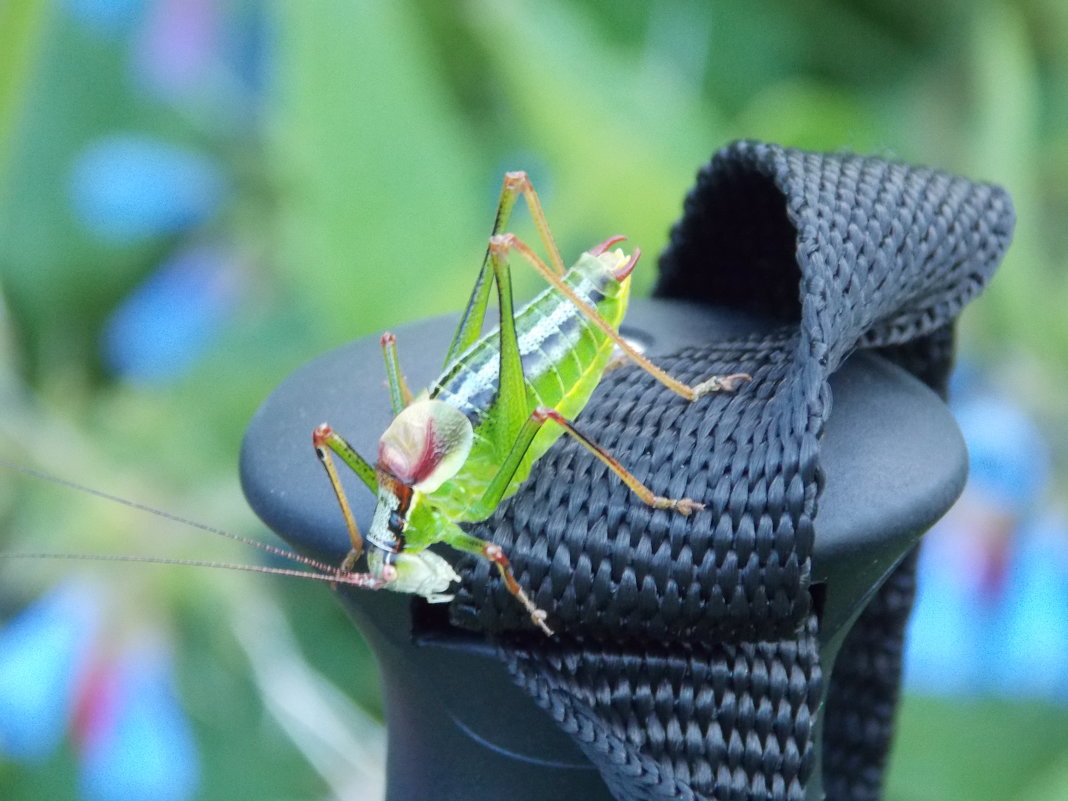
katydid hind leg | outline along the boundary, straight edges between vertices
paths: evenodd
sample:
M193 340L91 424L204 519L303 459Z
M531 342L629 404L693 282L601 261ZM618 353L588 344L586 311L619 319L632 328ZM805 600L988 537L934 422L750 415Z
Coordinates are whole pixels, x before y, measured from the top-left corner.
M494 237L491 247L501 251L514 250L554 288L574 304L579 311L602 330L604 334L638 366L647 372L669 389L686 399L692 401L716 391L732 392L742 383L752 379L749 374L739 373L722 376L715 375L693 385L689 385L675 378L652 362L631 345L622 335L591 306L577 295L529 246L513 234L505 234ZM636 257L632 257L617 273L617 278L625 280L636 261Z
M470 511L470 519L481 520L488 518L495 511L506 494L519 466L530 447L533 440L544 423L531 414L520 428L508 454L500 464L494 477L487 486L482 496Z
M686 515L705 508L704 504L685 497L677 499L656 494L639 480L605 449L575 427L573 423L554 409L537 407L531 417L540 422L550 421L559 426L569 435L580 443L599 459L644 503L654 508L674 510Z
M445 366L449 365L464 351L480 337L490 296L490 282L493 277L490 248L487 246L475 284L446 356ZM502 187L491 233L491 237L498 234L508 223L518 195L506 174Z
M539 197L526 172L522 171L505 173L504 186L514 194L522 194L525 199L530 215L542 244L549 257L550 264L557 275L562 276L567 271L542 207ZM501 224L493 230L493 235L501 233L505 225Z
M507 248L499 248L499 237L493 237L490 246L491 261L498 290L499 308L499 326L497 418L494 424L488 431L494 442L499 455L503 460L510 451L529 413L528 391L523 369L516 326L510 267L507 258Z
M558 275L563 275L565 268L558 248L541 206L540 200L527 174L521 170L505 174L490 237L495 237L505 230L519 196L523 196L539 236L549 256L551 264ZM477 279L446 356L445 365L449 364L480 337L490 295L489 283L492 276L490 247L487 247Z

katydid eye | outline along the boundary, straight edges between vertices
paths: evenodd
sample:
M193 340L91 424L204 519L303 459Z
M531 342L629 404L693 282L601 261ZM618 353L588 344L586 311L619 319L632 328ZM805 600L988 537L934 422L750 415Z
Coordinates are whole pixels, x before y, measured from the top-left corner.
M399 532L404 530L406 523L405 517L395 511L391 511L389 517L388 526L391 530Z

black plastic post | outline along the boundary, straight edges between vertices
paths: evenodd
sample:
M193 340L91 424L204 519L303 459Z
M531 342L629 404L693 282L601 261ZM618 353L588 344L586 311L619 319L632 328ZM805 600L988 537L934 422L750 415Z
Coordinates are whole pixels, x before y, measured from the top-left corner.
M576 746L511 680L491 645L470 632L450 627L443 608L391 592L341 591L342 602L377 654L385 696L388 736L388 801L457 801L575 799L606 801L611 798L599 775ZM921 536L950 506L963 488L968 460L957 426L942 401L914 376L870 354L857 354L831 380L834 402L820 454L826 481L816 525L813 590L820 603L821 661L828 677L842 640L872 594ZM370 337L331 352L303 366L279 386L258 411L247 432L241 458L241 477L248 501L265 523L299 551L337 563L347 552L347 538L336 503L311 447L311 431L326 420L370 460L391 417L378 337ZM650 300L633 302L624 331L653 357L761 328L758 322L691 304ZM396 329L402 364L412 387L424 386L437 375L456 320L440 318ZM360 525L369 522L374 498L354 478L350 495ZM818 769L808 783L808 798L823 798Z

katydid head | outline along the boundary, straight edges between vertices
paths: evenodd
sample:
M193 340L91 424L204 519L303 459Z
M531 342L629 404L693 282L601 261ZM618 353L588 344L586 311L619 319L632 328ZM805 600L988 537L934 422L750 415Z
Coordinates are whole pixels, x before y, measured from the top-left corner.
M443 401L423 398L412 402L396 416L379 440L377 469L419 492L430 494L458 472L470 452L473 440L472 424L463 413Z
M448 599L444 591L458 578L450 565L441 557L426 550L405 550L407 529L412 508L422 494L431 493L456 474L463 465L472 447L473 429L469 420L458 410L442 401L423 398L413 402L398 414L380 438L375 472L378 485L378 500L366 538L368 567L372 575L384 579L390 589L421 595L433 602Z

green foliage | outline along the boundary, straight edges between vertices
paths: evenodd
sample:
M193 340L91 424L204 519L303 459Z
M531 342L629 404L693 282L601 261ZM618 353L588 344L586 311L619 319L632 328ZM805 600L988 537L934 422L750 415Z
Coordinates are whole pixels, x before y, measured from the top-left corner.
M565 258L614 233L625 233L648 254L636 273L638 287L649 289L655 260L697 167L730 138L751 137L806 147L879 152L999 182L1011 189L1021 217L1017 241L987 297L966 315L965 345L990 365L1009 363L1034 409L1064 427L1062 369L1068 354L1068 271L1063 270L1068 161L1068 10L1053 0L930 3L830 0L801 4L778 0L622 4L608 0L328 1L276 2L265 6L269 59L267 87L251 113L217 101L210 85L180 108L137 92L123 41L76 25L60 4L13 0L0 5L0 303L0 453L128 496L242 531L258 530L242 506L233 472L242 429L260 400L297 364L347 339L462 306L482 255L503 170L527 168L541 193ZM129 566L107 568L106 576L131 584L128 627L165 627L179 650L179 679L207 758L204 797L305 797L327 793L327 782L289 748L279 724L260 707L243 651L232 643L230 608L250 585L235 578ZM207 358L166 384L138 385L109 376L97 355L102 328L118 304L181 240L224 239L243 257L249 289ZM235 188L223 210L194 230L115 245L97 240L72 215L67 181L72 162L88 141L115 130L139 130L210 152L224 165ZM997 735L1012 707L908 707L890 788L893 799L988 798L1026 797L1023 772L986 770L991 765L1032 765L1045 782L1032 798L1068 795L1067 742ZM92 551L245 560L231 550L51 487L6 477L0 483L0 547L14 550ZM321 671L351 693L371 685L369 658L321 590L259 581L264 605L286 607L312 672ZM4 798L67 797L74 758L66 752L32 773L0 763ZM1 607L8 612L72 570L69 565L23 564L0 573ZM1026 719L1047 731L1065 721L1044 712ZM516 281L520 298L539 286L530 278ZM942 732L937 742L919 748L924 732ZM534 239L522 219L517 233Z
M949 700L915 697L905 699L899 719L891 773L886 790L886 801L971 801L975 799L1000 799L1004 801L1045 801L1063 797L1068 784L1068 710L1052 708L1033 703L985 699Z

